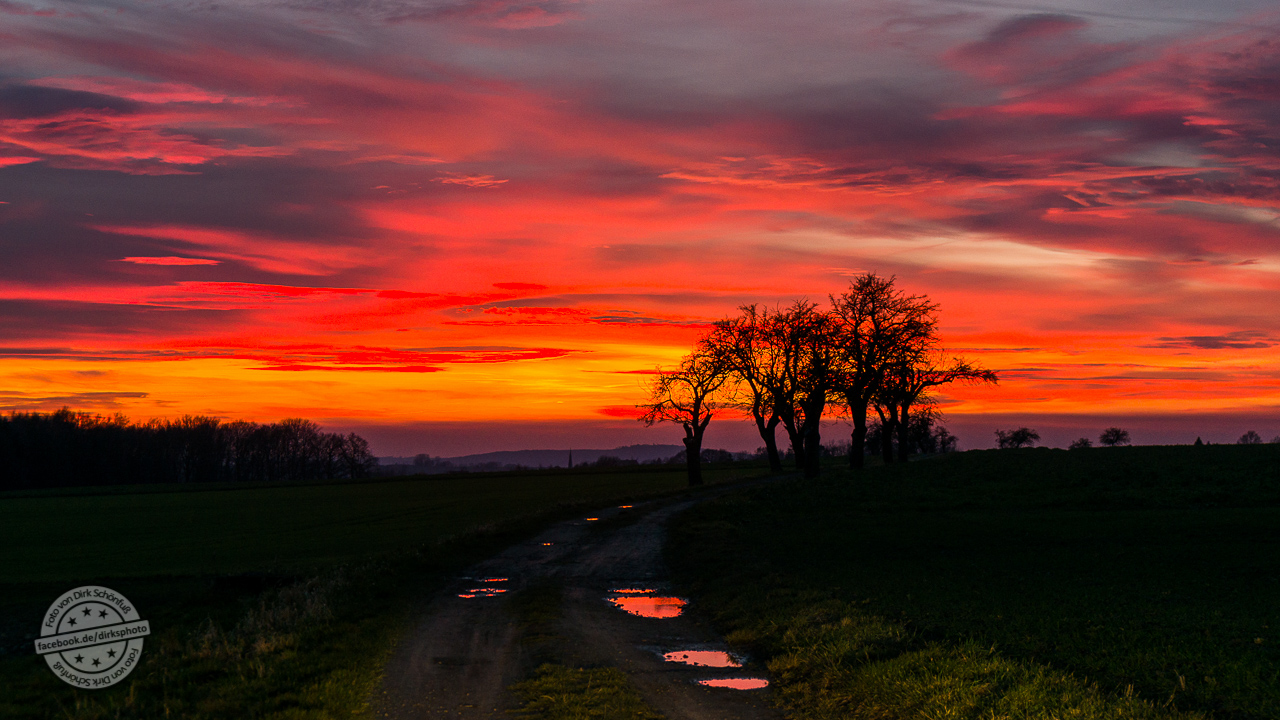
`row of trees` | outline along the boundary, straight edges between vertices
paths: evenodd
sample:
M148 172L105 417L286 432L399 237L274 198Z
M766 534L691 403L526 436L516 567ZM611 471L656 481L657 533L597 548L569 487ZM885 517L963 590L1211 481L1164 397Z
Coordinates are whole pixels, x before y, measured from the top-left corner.
M338 478L359 478L370 474L378 463L365 440L356 434L323 433L314 422L293 418L276 423L224 422L212 417L188 416L175 420L134 423L122 415L107 417L63 409L53 413L16 413L0 418L0 488L169 482L246 481L298 481Z
M763 441L772 469L783 469L775 432L780 424L786 431L797 467L809 478L820 474L822 417L832 411L852 420L849 459L851 467L862 468L871 411L877 414L881 452L886 462L905 461L913 449L912 430L916 418L937 416L934 388L954 382L997 382L996 374L962 358L950 356L941 348L938 336L938 306L923 295L909 295L895 287L895 278L866 273L852 281L846 293L831 297L827 310L805 299L774 309L754 304L741 306L739 315L716 322L675 369L655 374L640 420L647 425L668 421L683 426L690 485L701 484L700 455L703 436L713 417L727 410L751 416Z

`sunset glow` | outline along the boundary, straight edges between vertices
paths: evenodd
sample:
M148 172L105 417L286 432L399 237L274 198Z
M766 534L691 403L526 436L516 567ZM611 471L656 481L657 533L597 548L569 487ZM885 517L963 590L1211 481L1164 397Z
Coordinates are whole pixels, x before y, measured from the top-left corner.
M200 414L260 421L307 416L330 428L367 431L377 453L450 452L449 445L383 440L377 429L506 423L578 429L543 444L568 448L592 430L614 428L634 442L677 442L670 429L643 430L633 419L649 371L675 363L706 324L749 302L775 304L839 293L856 273L874 270L940 302L944 343L1000 373L1000 385L946 389L947 418L1203 415L1276 418L1280 398L1280 15L1271 3L1062 2L1049 6L933 1L639 3L560 0L481 0L172 4L0 0L0 411L74 409L144 418ZM524 440L493 438L452 450L516 449ZM990 437L962 437L962 447L990 446ZM1255 427L1269 439L1280 424L1263 419Z

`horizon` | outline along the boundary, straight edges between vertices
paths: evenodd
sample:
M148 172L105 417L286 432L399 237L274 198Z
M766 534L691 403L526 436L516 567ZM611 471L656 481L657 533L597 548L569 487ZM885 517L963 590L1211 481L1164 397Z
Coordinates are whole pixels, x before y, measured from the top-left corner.
M412 457L421 453L447 458L496 452L592 450L608 450L635 445L681 445L678 428L658 426L645 428L637 427L598 427L567 429L564 424L523 424L516 428L509 424L491 426L489 435L474 425L442 425L430 428L395 426L355 426L338 430L357 432L370 441L374 454L380 457ZM1258 433L1265 443L1280 435L1280 418L1268 415L1214 415L1154 416L1050 416L944 417L940 422L959 438L959 451L996 448L994 430L1027 426L1042 435L1038 447L1066 448L1072 441L1084 436L1096 443L1102 430L1114 426L1130 431L1132 445L1191 445L1198 438L1211 444L1233 444L1249 429ZM762 443L752 422L723 420L710 423L703 448L753 453ZM851 426L846 420L823 421L823 443L848 442ZM553 444L570 436L592 438L575 447ZM786 450L785 434L779 438L779 450Z
M1046 443L1128 424L1136 442L1227 441L1252 428L1268 440L1280 430L1280 174L1276 161L1280 16L1272 3L1192 4L1066 2L1018 9L976 2L684 4L432 1L420 5L226 2L217 6L18 0L0 3L6 26L0 94L0 333L0 411L73 409L142 419L192 414L267 422L295 416L366 435L378 453L454 456L575 437L662 444L679 433L637 427L635 407L654 368L674 365L703 328L747 302L823 301L869 270L939 303L943 345L1000 373L999 386L948 387L939 400L964 449L988 446L995 428L1039 424ZM759 445L733 426L711 423L708 445L743 452Z

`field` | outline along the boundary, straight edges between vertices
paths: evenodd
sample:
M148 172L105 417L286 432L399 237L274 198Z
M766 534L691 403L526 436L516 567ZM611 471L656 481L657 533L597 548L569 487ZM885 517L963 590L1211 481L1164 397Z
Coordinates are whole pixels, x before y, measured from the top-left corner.
M787 482L701 508L680 522L670 556L679 580L734 640L769 662L778 695L797 718L1020 717L1138 718L1195 717L1252 720L1280 716L1280 447L1215 446L971 452L850 475L833 473L819 483Z
M632 470L450 475L380 481L289 486L149 486L0 494L0 687L0 715L7 718L206 717L341 717L360 712L385 654L411 602L436 587L467 564L558 517L603 504L679 491L686 484L682 468L644 468ZM129 596L154 628L140 664L123 687L88 693L64 685L30 649L40 615L52 599L75 584L104 584ZM711 469L706 481L714 483L761 472L756 468Z

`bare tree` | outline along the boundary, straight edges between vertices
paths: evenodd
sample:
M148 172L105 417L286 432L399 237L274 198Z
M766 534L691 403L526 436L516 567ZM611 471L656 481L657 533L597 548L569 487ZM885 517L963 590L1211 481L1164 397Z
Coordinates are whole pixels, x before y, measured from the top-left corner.
M910 452L908 435L912 408L930 400L926 394L933 388L955 382L974 383L998 383L997 374L962 358L948 358L936 351L908 351L904 355L889 365L882 388L876 399L877 410L881 411L882 423L891 423L898 437L898 462L906 462ZM892 449L886 439L884 449L886 463L893 461ZM891 437L887 431L884 438Z
M894 287L895 278L866 273L852 281L848 290L839 297L831 297L838 360L836 388L852 421L850 464L854 469L863 467L863 448L866 440L868 410L883 392L887 371L892 363L903 363L907 356L931 348L936 341L936 306L923 296L908 295ZM896 417L898 409L895 404L888 412L880 412L882 425L887 428L896 427L900 420ZM892 444L891 433L885 433L885 442Z
M794 393L788 402L779 401L778 410L792 438L792 445L799 465L808 479L820 475L821 445L820 425L822 415L829 402L836 398L839 352L834 341L837 326L830 314L820 311L811 301L801 300L776 315L771 326L781 347L786 349L783 355L783 372L787 387Z
M1110 447L1130 444L1130 435L1127 430L1117 427L1110 427L1102 432L1099 439L1100 444Z
M995 432L997 439L998 447L1002 449L1011 449L1025 447L1030 447L1040 440L1040 437L1036 431L1026 427L1023 427L1008 431L996 430Z
M722 403L718 401L717 394L729 378L729 372L715 355L695 351L683 359L677 370L657 374L650 385L649 401L641 406L645 411L639 420L647 426L666 421L680 423L686 432L683 441L685 446L689 486L702 485L700 460L702 442L706 428Z
M776 440L776 427L782 420L778 404L789 404L788 397L795 393L787 393L784 356L787 349L773 342L776 338L769 330L772 314L756 305L742 305L739 316L719 321L698 343L699 350L718 359L730 374L733 386L726 403L750 413L763 440L771 470L780 473L782 466Z

